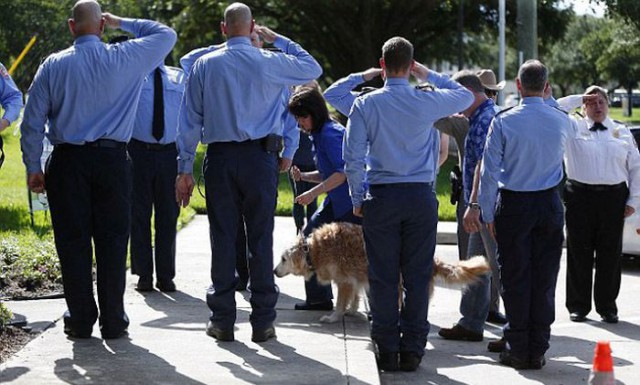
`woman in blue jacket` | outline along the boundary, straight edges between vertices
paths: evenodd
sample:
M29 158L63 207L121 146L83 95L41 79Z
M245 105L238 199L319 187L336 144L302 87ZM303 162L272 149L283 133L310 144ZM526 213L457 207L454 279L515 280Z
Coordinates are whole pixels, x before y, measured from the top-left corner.
M296 202L302 205L306 205L314 201L320 194L327 193L326 197L321 205L316 211L303 231L303 236L307 237L315 229L326 223L337 222L346 222L361 224L361 219L353 215L353 209L344 172L344 161L342 155L342 146L345 128L330 118L325 99L318 90L311 88L301 88L289 100L289 110L296 120L301 131L311 137L317 171L301 172L296 166L292 167L291 172L293 179L316 183L315 187L296 197ZM333 310L331 285L319 285L314 275L312 278L305 282L306 301L295 305L295 310Z

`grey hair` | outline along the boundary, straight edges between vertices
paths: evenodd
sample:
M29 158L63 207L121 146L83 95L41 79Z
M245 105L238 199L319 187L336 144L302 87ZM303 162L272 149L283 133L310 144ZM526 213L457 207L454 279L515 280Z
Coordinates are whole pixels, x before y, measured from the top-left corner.
M235 2L230 5L225 9L224 16L224 20L227 27L233 30L237 29L239 27L245 26L251 23L252 19L252 14L250 8L246 5L239 2Z

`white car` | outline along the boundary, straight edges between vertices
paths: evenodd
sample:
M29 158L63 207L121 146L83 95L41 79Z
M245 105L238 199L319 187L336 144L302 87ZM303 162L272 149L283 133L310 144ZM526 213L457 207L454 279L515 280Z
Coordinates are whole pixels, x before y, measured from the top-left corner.
M637 211L634 214L626 218L623 233L623 238L622 253L626 255L634 256L636 258L640 257L640 235L636 232L636 228L640 227L640 215Z

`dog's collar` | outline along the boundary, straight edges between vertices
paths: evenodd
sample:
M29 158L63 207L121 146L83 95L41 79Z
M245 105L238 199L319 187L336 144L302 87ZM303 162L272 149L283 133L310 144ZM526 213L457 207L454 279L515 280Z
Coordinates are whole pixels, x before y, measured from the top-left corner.
M303 238L302 246L303 252L304 252L306 261L309 271L315 271L315 268L312 262L310 254L310 249L309 245L306 241L306 238Z

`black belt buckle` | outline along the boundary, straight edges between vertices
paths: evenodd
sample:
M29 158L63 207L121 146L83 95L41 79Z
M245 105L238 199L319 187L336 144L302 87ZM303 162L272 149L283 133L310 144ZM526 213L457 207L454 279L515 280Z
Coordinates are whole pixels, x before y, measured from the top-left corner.
M91 142L86 142L84 146L102 148L118 149L122 149L126 148L126 143L113 140L109 139L98 139L98 140Z
M275 134L269 134L261 140L264 150L269 153L273 152L278 153L283 150L283 137L279 135Z

